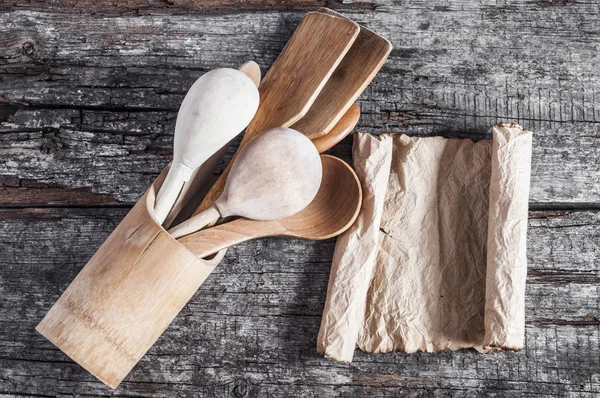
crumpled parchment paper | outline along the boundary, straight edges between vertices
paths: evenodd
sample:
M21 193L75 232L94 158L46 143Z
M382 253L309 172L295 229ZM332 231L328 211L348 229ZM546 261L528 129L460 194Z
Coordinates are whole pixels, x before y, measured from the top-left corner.
M532 140L532 134L515 123L493 126L493 139L479 141L386 134L380 135L358 134L354 136L353 159L355 169L362 183L364 201L359 217L353 226L338 238L331 270L327 297L317 344L318 351L335 360L351 362L356 346L365 352L418 351L438 352L447 349L474 348L482 352L498 349L522 350L524 335L524 299L526 272L526 235Z

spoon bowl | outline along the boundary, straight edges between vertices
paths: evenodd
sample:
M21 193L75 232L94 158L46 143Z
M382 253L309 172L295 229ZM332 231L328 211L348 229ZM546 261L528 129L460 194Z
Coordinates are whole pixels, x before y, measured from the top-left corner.
M279 220L279 224L286 229L286 236L310 240L322 240L330 238L339 234L350 227L357 217L362 201L362 192L358 178L348 164L338 158L327 155L322 155L323 171L323 178L320 189L311 203L301 211L291 216Z
M177 198L163 224L163 228L167 229L175 223L177 219L183 220L188 218L199 202L193 202L194 198L198 196L200 191L206 186L217 164L224 154L231 141L224 145L199 166L192 174L189 180L185 182ZM261 71L259 65L253 61L249 61L238 67L238 70L250 78L254 85L258 88L261 81Z
M331 238L345 231L353 224L357 217L362 203L362 192L358 178L350 166L340 159L327 155L321 155L323 170L321 186L316 196L310 204L298 213L278 220L258 221L241 218L188 235L177 240L201 258L207 257L223 249L242 242L258 238L270 236L284 236L310 240L321 240Z

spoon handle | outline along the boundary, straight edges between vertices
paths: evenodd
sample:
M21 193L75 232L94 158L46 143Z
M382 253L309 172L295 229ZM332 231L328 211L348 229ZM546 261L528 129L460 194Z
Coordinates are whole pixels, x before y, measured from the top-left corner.
M154 213L154 217L158 224L162 225L175 202L185 182L189 180L193 170L178 162L173 162L159 191L156 198Z
M218 220L222 216L214 205L206 210L189 219L167 231L174 238L179 238L197 231L208 225L213 223Z
M345 138L354 128L358 122L360 115L360 109L358 104L354 103L346 112L333 128L326 134L316 138L312 139L312 141L319 153L325 152Z
M268 236L281 236L285 235L287 231L277 220L263 221L250 220L245 218L239 218L232 221L202 230L178 239L179 242L200 258L205 258L221 250L246 241Z

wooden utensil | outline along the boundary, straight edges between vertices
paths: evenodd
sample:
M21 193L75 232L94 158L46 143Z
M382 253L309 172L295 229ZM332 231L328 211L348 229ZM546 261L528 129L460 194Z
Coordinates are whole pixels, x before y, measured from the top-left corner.
M360 117L360 107L356 103L351 106L337 123L331 131L326 134L316 138L312 139L312 141L319 153L323 153L338 143L348 135L355 127Z
M318 152L321 153L326 151L338 143L350 133L358 122L360 115L360 109L357 104L353 104L343 117L329 133L313 140L312 141ZM198 221L194 227L189 229L187 233L191 233L192 230L199 230L206 224L202 221ZM212 223L206 223L207 226ZM200 215L194 216L199 218ZM184 236L183 232L180 236Z
M190 202L196 197L202 195L202 190L207 184L212 175L217 163L220 161L231 141L230 141L214 154L198 168L192 174L189 180L185 182L177 198L163 224L163 228L169 228L177 218L183 217L188 218L195 208L199 201L193 203L193 208L189 207ZM250 78L258 89L261 79L261 73L259 65L253 61L249 61L238 67L238 70ZM205 193L209 190L207 186Z
M238 70L248 76L254 83L257 88L259 87L261 80L261 73L260 66L256 62L252 61L248 61L239 67L238 66Z
M309 139L301 133L289 128L276 128L268 131L253 140L240 151L233 164L224 190L213 206L168 231L175 238L180 237L196 231L220 218L236 215L255 220L270 220L283 218L298 212L304 208L313 200L319 189L322 176L321 160L315 147Z
M285 236L303 239L316 240L328 239L341 233L351 226L356 219L362 203L362 193L359 181L355 173L346 163L339 159L328 155L321 155L323 166L323 179L318 193L314 200L305 208L301 211L284 219L265 221L257 221L240 218L227 223L215 226L178 239L180 243L202 258L217 252L222 249L248 240L271 236Z
M189 218L199 201L194 201L194 197L203 197L210 188L205 188L215 166L217 161L222 157L224 149L222 149L201 166L184 186L171 212L163 224L164 228L168 228L172 225L176 225ZM319 153L325 152L345 138L355 128L360 116L360 109L358 104L353 104L330 132L322 136L311 140Z
M174 158L164 183L157 196L154 217L159 224L163 224L183 185L198 167L246 127L255 114L259 104L259 94L256 86L250 78L238 70L227 68L221 68L207 72L194 83L186 95L181 105L176 122L174 144Z
M392 47L389 41L360 25L360 31L352 46L323 88L306 115L292 126L296 130L300 131L312 139L325 134L331 130L369 84L380 69L391 52ZM320 8L318 12L342 18L346 17L327 8Z
M358 35L359 29L358 25L349 20L335 16L312 12L307 14L300 23L293 35L261 83L260 90L261 103L254 118L248 127L240 145L240 149L257 135L266 130L275 127L288 127L304 116L313 103L315 99ZM195 215L209 208L223 191L229 170L228 166L208 193L194 213Z

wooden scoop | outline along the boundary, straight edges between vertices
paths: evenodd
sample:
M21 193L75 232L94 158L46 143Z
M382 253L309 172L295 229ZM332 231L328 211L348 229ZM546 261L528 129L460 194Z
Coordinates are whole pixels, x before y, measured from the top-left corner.
M304 17L291 38L263 80L260 86L260 103L257 113L248 127L240 144L240 149L261 132L274 127L289 127L305 115L330 77L352 45L360 30L357 24L347 19L336 16L312 12ZM223 191L230 167L228 166L210 190L194 213L198 214L211 206Z
M315 197L321 184L322 172L321 160L315 147L307 137L297 131L287 128L276 128L268 131L253 140L241 150L232 167L225 189L212 207L168 231L172 236L177 238L196 231L221 217L240 216L255 220L270 220L283 218L296 213L306 207Z
M206 257L217 252L222 249L249 240L270 236L284 236L312 240L321 240L330 238L343 232L353 224L359 212L362 201L362 193L359 181L355 173L343 160L327 155L322 155L323 175L321 186L314 200L303 210L291 216L279 220L257 221L242 218L197 232L177 240L200 258Z

